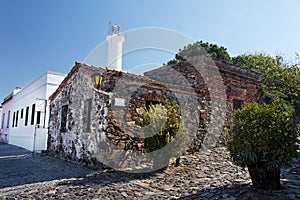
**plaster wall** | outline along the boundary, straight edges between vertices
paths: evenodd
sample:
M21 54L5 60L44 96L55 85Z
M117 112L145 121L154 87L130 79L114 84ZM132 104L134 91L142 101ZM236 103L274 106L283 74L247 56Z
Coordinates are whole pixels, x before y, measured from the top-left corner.
M48 122L49 118L49 110L48 99L50 95L55 91L65 76L64 74L55 73L51 72L47 72L32 82L28 85L20 92L14 96L12 101L11 116L12 121L11 125L11 129L9 139L9 143L15 145L25 148L29 150L45 150L46 148Z
M11 98L3 103L2 104L2 116L0 124L0 132L1 130L0 140L1 142L8 143L9 141L10 130L11 124L11 119L12 101L12 97L9 97Z

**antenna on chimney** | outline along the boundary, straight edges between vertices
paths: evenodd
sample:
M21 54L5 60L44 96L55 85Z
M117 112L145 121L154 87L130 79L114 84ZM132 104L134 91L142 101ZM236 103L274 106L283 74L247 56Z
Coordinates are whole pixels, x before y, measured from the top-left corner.
M111 33L111 21L109 21L108 24L108 35L112 34Z

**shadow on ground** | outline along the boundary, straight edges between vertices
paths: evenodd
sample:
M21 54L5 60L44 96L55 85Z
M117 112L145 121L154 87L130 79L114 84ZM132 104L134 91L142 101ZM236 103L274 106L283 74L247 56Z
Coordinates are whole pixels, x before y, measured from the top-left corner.
M125 183L129 182L133 180L140 180L149 179L158 175L159 174L163 173L164 170L158 170L153 172L143 173L129 173L120 171L116 171L112 169L107 170L95 172L83 177L79 178L75 180L69 180L63 181L57 184L58 185L71 186L99 186L99 187L117 183Z
M0 188L16 186L53 180L70 178L74 177L83 176L87 174L92 172L92 170L84 167L75 165L52 157L34 154L33 156L32 152L22 148L16 146L0 143Z
M187 179L184 185L180 186L181 188L177 188L177 183L173 181L173 186L169 187L172 177L168 181L169 172L162 170L150 173L145 173L137 174L129 173L107 169L103 171L97 171L70 163L62 160L47 156L34 155L29 151L15 146L4 144L0 144L0 188L7 188L6 195L14 195L18 196L19 190L11 189L6 187L20 186L26 184L31 184L48 181L60 180L51 186L46 182L43 193L39 194L40 189L36 190L37 195L43 195L47 191L54 190L72 195L72 191L82 190L89 191L85 194L98 195L99 188L103 189L105 196L110 195L107 193L119 193L113 189L119 186L125 191L135 196L134 185L138 185L138 190L142 189L146 195L160 195L164 196L164 194L175 195L183 200L192 199L210 199L241 200L280 199L299 199L300 195L300 183L299 179L300 169L300 159L295 159L293 163L293 167L288 169L284 170L282 174L283 190L271 191L256 190L252 188L251 184L245 184L225 185L221 187L214 188L212 187L204 189L201 185L202 178L197 185L194 180ZM143 185L141 180L146 180L151 178L153 183L148 186ZM20 190L25 194L28 190L27 185ZM193 188L189 183L192 183L198 187ZM28 193L34 193L34 189L32 191ZM38 184L35 187L40 188ZM130 183L132 180L134 183ZM181 191L183 189L186 191Z
M23 185L56 180L67 179L57 183L60 185L98 185L105 185L110 183L125 182L135 179L142 179L153 175L157 172L140 174L135 174L111 170L97 171L59 159L53 157L37 154L32 155L32 152L16 146L0 143L0 189L3 188Z

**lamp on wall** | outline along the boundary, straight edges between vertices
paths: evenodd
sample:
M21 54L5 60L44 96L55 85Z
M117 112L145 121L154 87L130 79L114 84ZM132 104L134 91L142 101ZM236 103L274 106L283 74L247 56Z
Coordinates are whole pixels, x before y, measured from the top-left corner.
M98 91L99 90L103 80L103 74L99 71L95 70L92 74L91 77L93 81L94 85L94 89L95 87Z
M100 90L100 88L103 83L103 75L99 70L95 70L92 74L91 76L94 86L94 90L99 93L106 94L104 95L108 95L110 94L104 91Z

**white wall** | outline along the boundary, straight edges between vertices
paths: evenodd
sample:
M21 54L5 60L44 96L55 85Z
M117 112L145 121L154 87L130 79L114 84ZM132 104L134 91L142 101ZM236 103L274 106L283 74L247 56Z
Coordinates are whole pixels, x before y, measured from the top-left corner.
M51 72L47 72L35 80L27 86L20 92L13 96L11 112L11 128L9 138L9 143L31 150L45 150L47 142L47 132L49 115L48 114L49 110L49 106L47 102L49 97L57 88L64 78L66 76L63 74L55 73ZM40 110L40 119L39 128L35 129L37 124L38 112ZM36 131L36 145L34 148L34 137ZM33 103L36 106L33 113ZM28 115L27 121L27 125L25 125L26 117ZM26 113L27 107L29 112ZM23 111L23 116L20 115ZM46 109L43 108L46 106ZM15 121L14 119L15 114Z
M118 71L122 71L122 47L123 43L125 40L123 35L115 34L111 34L113 35L108 35L106 39L107 43L107 48L108 64L108 68L114 69Z
M1 115L5 117L3 119L1 116L0 127L1 134L0 137L0 141L3 142L7 143L9 142L9 138L11 123L11 114L12 102L12 98L8 98L10 99L4 101L2 104L2 113Z

